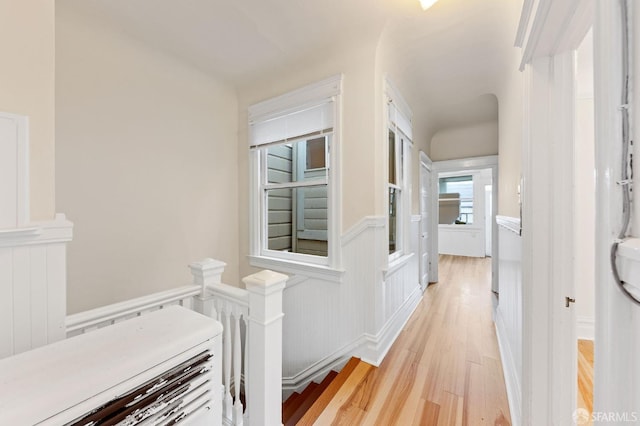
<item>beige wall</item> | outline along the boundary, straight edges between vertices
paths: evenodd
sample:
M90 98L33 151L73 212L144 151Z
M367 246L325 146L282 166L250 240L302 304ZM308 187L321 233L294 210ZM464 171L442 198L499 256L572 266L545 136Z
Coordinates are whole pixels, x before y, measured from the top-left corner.
M498 123L494 121L452 128L448 128L440 130L433 135L431 142L431 153L430 158L434 161L438 161L483 156L494 155L498 154Z
M295 65L288 66L280 73L266 76L262 79L239 90L239 138L238 151L239 167L238 174L240 202L240 221L239 228L241 272L242 277L253 271L246 260L249 250L249 233L248 130L247 110L251 104L274 97L337 74L343 73L343 114L341 150L342 168L342 201L343 231L347 230L366 216L383 213L376 206L375 179L376 174L375 129L374 121L376 112L374 95L378 90L377 83L374 78L375 44L354 50L339 52L314 52L313 57Z
M54 128L54 66L55 56L54 33L54 2L50 0L22 0L18 1L4 0L0 4L0 53L2 57L2 64L0 68L0 111L24 115L28 116L30 121L30 188L31 218L35 220L44 220L51 219L55 212L54 173L55 168L54 153L55 149Z
M68 250L68 306L71 313L187 284L191 279L187 264L205 257L214 257L228 263L223 279L232 285L238 282L237 100L233 90L210 77L162 53L152 50L106 25L98 19L73 13L73 2L57 1L56 58L56 134L58 142L56 153L56 186L59 209L75 222L75 237Z

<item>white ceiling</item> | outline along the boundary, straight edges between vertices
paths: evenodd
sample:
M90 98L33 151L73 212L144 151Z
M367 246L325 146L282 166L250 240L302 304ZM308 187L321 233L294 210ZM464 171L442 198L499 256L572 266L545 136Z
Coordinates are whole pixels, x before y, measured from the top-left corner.
M417 109L428 115L433 128L441 128L497 119L497 102L495 97L486 95L498 93L509 63L521 0L441 0L429 10L422 12L417 0L85 0L56 0L74 3L74 7L90 13L96 13L129 34L183 59L237 86L241 86L262 73L271 73L315 51L325 51L329 48L354 49L360 44L382 38L397 52L398 72L410 87L406 88L422 103Z

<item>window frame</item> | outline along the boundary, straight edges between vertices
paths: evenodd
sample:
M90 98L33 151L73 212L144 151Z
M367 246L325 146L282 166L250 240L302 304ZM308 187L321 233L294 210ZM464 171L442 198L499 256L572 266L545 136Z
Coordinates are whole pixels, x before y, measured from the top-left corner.
M409 231L410 233L411 191L412 176L411 169L411 162L413 146L412 133L411 111L397 89L386 78L385 82L386 104L385 147L386 169L384 186L386 194L385 210L388 259L389 264L396 263L411 255L410 240ZM395 252L389 252L390 220L390 189L395 189L397 194L396 231L396 248ZM389 134L392 130L395 135L395 161L396 183L389 182L390 169L389 146Z
M298 269L302 267L318 273L335 276L341 266L341 246L340 242L341 218L341 191L340 160L342 75L338 75L319 82L251 106L249 108L249 141L250 217L249 238L250 242L249 259L251 265L261 267L269 266L285 270L289 267ZM268 249L268 218L267 189L273 189L273 184L267 183L267 158L265 146L252 147L251 125L266 120L303 109L309 105L317 104L324 102L332 102L333 124L331 131L293 137L287 142L294 142L328 136L328 149L325 166L328 170L326 178L327 194L327 257ZM315 184L294 184L295 187L315 186Z
M454 178L469 177L472 185L472 196L471 200L472 206L472 212L471 214L473 218L472 222L447 224L438 224L441 225L450 225L458 227L462 226L473 227L476 223L476 213L478 197L477 191L477 187L480 176L479 177L479 172L472 171L465 173L444 173L438 176L438 195L442 194L440 191L441 180L444 179ZM463 200L468 200L468 198L462 198L462 196L459 198L460 202L460 213L459 218L463 213L461 212L462 208L462 204ZM440 197L438 197L439 201Z
M268 149L272 146L281 144L276 144L264 146L260 148L256 148L259 152L261 167L259 189L261 200L261 216L262 223L261 227L260 250L262 256L287 260L296 260L316 264L329 264L320 259L325 259L330 256L317 256L300 253L269 249L268 245L269 241L268 229L269 223L269 219L268 192L271 190L308 188L322 186L326 186L327 190L328 213L330 208L331 202L329 198L329 183L330 179L329 174L331 169L329 160L327 159L324 169L304 169L307 170L326 170L327 172L324 178L317 178L307 181L301 181L282 183L273 183L268 181ZM327 145L327 157L330 152L331 142L333 138L333 131L328 132L323 132L322 136L316 135L310 137L306 136L291 139L286 142L282 142L282 144L291 143L307 142L310 140L324 137ZM329 241L329 229L327 229L325 237L328 252L330 252ZM292 214L305 214L297 205L296 209L292 209ZM292 239L298 236L299 224L292 231ZM316 231L303 231L301 232L308 232L313 233ZM300 199L296 199L296 203L300 203ZM296 223L300 222L298 217ZM300 160L297 157L294 161Z
M452 171L447 171L437 172L436 187L438 191L438 200L439 198L439 183L441 178L457 177L464 176L472 176L473 186L473 210L474 219L472 223L460 224L442 224L438 223L438 228L460 229L458 230L467 229L480 229L483 225L479 224L476 212L479 206L484 209L484 205L480 198L484 195L480 188L479 183L481 179L481 174L480 170L472 169L462 169L464 170ZM478 213L482 216L484 216L483 212ZM439 201L438 203L438 210L439 208Z

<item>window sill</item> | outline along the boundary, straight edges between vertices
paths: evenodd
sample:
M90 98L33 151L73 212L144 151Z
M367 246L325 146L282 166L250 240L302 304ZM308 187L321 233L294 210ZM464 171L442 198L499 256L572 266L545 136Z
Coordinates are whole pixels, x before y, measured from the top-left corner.
M342 282L345 270L335 269L328 266L312 264L261 256L253 256L248 256L250 265L256 267L270 269L292 275L303 275L309 277L338 283Z
M414 253L410 253L402 256L390 262L389 263L387 268L383 270L383 278L385 279L389 276L393 274L406 265L415 255Z

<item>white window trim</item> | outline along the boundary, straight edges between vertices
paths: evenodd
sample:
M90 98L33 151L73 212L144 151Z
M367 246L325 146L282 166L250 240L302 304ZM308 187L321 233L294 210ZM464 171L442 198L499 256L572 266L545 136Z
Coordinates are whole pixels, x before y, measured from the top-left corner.
M265 120L300 107L330 99L334 102L334 119L333 130L329 147L329 170L327 187L328 205L328 257L323 257L292 253L280 252L264 249L266 234L264 210L260 181L262 169L266 166L260 162L260 152L256 149L250 149L249 155L250 201L250 250L249 261L252 266L263 267L273 267L274 269L298 271L302 268L307 272L311 270L320 275L327 275L339 280L342 275L340 234L342 227L341 158L342 75L340 74L271 99L249 106L249 122Z
M389 188L399 187L401 192L400 202L398 206L398 226L396 232L396 252L388 254L388 265L404 264L411 254L409 233L410 229L410 220L412 189L411 163L413 147L412 136L412 112L405 100L389 79L385 77L385 124L384 149L386 174L384 174L385 182L385 196L388 200ZM402 168L400 185L393 185L388 182L389 148L388 150L389 129L396 134L396 146L399 146L398 142L403 140L402 149ZM389 110L391 103L402 118L395 123L391 123ZM385 215L387 219L385 227L387 238L389 234L389 214L387 201Z

